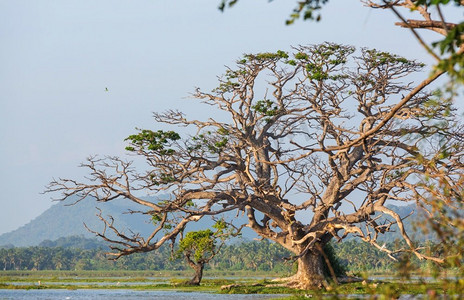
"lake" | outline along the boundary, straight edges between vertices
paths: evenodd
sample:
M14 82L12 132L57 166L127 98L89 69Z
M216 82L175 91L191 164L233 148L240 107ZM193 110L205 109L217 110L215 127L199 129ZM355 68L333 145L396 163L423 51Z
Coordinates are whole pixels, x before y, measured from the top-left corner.
M246 294L218 294L194 292L159 291L136 291L127 289L109 290L88 290L84 289L72 290L56 290L52 289L36 290L28 290L0 289L0 300L36 299L43 300L48 299L75 300L108 299L126 299L130 300L155 299L159 300L163 299L190 300L214 300L218 299L231 300L264 299L271 299L286 296L284 295L268 295Z

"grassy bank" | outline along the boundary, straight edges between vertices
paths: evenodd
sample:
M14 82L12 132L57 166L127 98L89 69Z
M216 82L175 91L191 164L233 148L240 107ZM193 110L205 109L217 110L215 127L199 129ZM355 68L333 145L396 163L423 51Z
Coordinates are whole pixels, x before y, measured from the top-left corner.
M208 272L203 279L201 286L193 287L182 284L192 277L191 271L165 271L161 272L143 271L126 271L122 270L116 271L112 271L0 271L0 289L120 289L124 289L167 290L171 289L193 291L205 291L218 292L221 286L238 283L243 284L251 284L262 279L283 276L276 273L272 275L264 272L221 272Z
M201 285L192 287L182 284L190 277L191 273L184 271L153 272L145 271L1 271L0 276L0 289L122 289L145 290L169 290L237 294L288 294L288 299L304 299L310 295L315 298L322 297L336 298L340 295L384 295L389 298L396 298L403 294L414 295L420 294L432 299L436 295L453 295L458 298L464 296L464 279L438 282L412 281L408 282L400 281L376 281L347 283L319 290L312 290L298 291L280 286L268 279L275 277L267 273L231 272L211 273L207 274ZM227 290L221 287L228 285Z

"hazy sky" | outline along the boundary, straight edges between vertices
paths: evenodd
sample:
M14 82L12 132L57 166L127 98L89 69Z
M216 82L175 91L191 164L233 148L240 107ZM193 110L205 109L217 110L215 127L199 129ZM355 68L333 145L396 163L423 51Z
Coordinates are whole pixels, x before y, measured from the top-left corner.
M85 173L76 166L88 156L94 154L124 155L124 138L135 132L134 127L156 129L151 112L174 108L179 108L198 118L206 118L215 112L184 98L198 86L210 90L216 85L216 77L224 72L224 65L230 65L244 53L263 51L288 50L291 45L312 44L328 41L375 48L431 62L407 30L396 28L393 24L396 20L390 13L363 8L359 0L332 1L324 10L322 23L300 22L287 27L283 23L297 1L276 0L269 4L267 0L240 1L235 8L222 13L217 10L218 1L201 0L0 0L0 165L0 234L17 228L39 215L53 204L49 195L39 194L53 177L79 178Z

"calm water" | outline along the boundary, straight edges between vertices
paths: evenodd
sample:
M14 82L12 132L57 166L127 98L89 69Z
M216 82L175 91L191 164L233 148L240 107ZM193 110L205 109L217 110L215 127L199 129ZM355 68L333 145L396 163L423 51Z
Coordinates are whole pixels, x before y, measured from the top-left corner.
M43 290L14 290L0 289L0 300L9 300L28 299L53 300L60 299L64 300L117 299L139 300L146 299L155 299L159 300L164 299L187 300L214 300L218 299L231 300L264 299L270 299L284 296L282 295L244 295L236 294L230 295L193 292L159 291L144 291L122 290Z

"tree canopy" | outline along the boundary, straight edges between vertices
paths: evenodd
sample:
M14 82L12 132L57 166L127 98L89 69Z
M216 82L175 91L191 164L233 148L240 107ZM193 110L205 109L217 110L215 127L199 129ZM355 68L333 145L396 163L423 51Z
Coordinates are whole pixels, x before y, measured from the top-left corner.
M423 92L407 80L411 74L422 69L423 64L389 53L363 48L358 51L352 46L326 43L317 45L295 47L293 53L284 52L248 54L238 60L235 68L228 68L213 91L196 90L193 96L218 112L206 120L191 120L182 112L173 110L153 114L158 123L178 128L188 127L194 133L190 135L170 130L142 130L128 137L128 151L144 159L147 165L146 171L136 171L131 162L115 157L92 157L82 165L91 171L88 180L61 179L52 182L47 191L62 192L62 198L73 196L83 199L89 196L103 202L124 198L140 205L142 210L131 212L151 215L155 221L153 233L145 238L136 233L129 235L116 228L111 220L100 217L118 238L110 238L105 231L97 234L111 243L116 257L155 250L167 242L173 242L186 230L188 223L232 212L247 215L247 223L234 225L239 231L242 226L248 226L261 236L280 244L293 253L298 262L298 274L288 279L290 285L302 288L324 285L323 247L332 239L341 240L351 233L392 257L401 252L412 253L420 259L443 260L423 252L404 229L402 218L385 205L389 203L415 201L420 205L433 196L434 188L441 180L453 182L463 177L463 130L449 101L442 99L442 95ZM393 250L378 243L378 236L389 232L393 224L397 224L406 246ZM170 197L152 201L143 199L137 194L141 191ZM398 107L398 99L410 99ZM382 215L389 216L388 220L380 222ZM376 128L375 135L365 134Z

